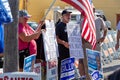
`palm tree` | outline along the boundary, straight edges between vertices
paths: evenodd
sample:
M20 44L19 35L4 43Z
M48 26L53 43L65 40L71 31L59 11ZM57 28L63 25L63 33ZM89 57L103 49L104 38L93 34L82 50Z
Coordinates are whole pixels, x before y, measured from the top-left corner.
M14 21L11 23L7 24L3 27L5 27L4 31L5 29L4 33L5 31L4 35L5 35L4 41L5 39L4 43L5 42L4 58L4 62L3 69L4 72L13 72L18 71L18 56L19 58L18 53L18 36L17 32L18 20L18 12L19 8L18 10L19 6L18 8L19 2L19 0L8 0L9 2L10 8L11 6L11 10L13 17Z

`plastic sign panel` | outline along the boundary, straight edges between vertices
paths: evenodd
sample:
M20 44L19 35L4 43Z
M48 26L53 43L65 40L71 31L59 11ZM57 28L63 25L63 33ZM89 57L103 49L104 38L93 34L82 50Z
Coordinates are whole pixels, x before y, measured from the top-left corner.
M3 68L0 68L0 74L4 73L3 72Z
M33 72L37 73L40 77L40 80L41 80L41 72L42 74L41 69L41 63L38 63L34 64L34 67Z
M70 47L69 46L70 53L70 57L73 57L77 60L83 58L84 58L83 50L82 45L82 41L80 31L80 24L74 23L68 23L67 26L68 40Z
M75 78L75 68L74 64L75 60L74 58L68 58L61 61L61 80L71 80Z
M101 63L101 59L100 54L102 54L98 51L90 50L91 49L86 49L87 58L88 60L87 59L88 63L88 67L89 73L92 77L92 80L99 80L103 79L103 71Z
M97 70L95 71L91 74L93 80L99 80L99 71Z
M11 73L6 73L0 74L0 80L40 80L39 75L35 73L31 72L15 72Z
M58 63L57 59L55 59L47 61L47 79L45 80L57 80L58 78L58 72L57 69L58 71L58 66L56 65L58 65L57 61Z
M57 45L55 32L55 28L53 20L49 21L50 20L45 20L46 27L46 31L42 31L43 39L44 43L44 47L45 57L46 61L48 61L52 59L57 59L57 55L58 57L57 52Z
M34 63L34 67L33 72L40 74L41 72L41 63L36 63L35 65Z
M32 54L34 55L31 55L25 58L24 61L24 66L23 71L26 72L33 72L35 62L36 58L36 54Z
M0 1L3 5L1 5L1 8L3 8L1 9L2 11L0 12L4 14L3 18L4 16L7 17L6 19L8 19L8 20L6 20L6 23L12 22L13 21L13 16L12 16L11 9L10 9L10 6L8 0L2 0ZM3 10L2 10L3 9Z

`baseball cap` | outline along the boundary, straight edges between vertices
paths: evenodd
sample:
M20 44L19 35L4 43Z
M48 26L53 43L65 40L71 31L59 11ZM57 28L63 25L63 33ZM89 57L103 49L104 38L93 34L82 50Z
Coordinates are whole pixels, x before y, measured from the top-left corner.
M69 13L73 13L71 12L66 9L62 11L62 15Z
M19 17L23 17L30 18L32 16L25 10L20 10L19 13Z

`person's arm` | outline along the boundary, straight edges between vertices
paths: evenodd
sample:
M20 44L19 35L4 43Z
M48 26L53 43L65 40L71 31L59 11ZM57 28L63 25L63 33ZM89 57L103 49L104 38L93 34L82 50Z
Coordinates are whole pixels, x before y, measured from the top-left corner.
M103 36L104 37L102 37L100 42L103 42L107 34L107 27L104 31Z
M119 46L120 33L120 21L119 21L116 28L117 30L117 34L116 38L117 42L115 46L115 49L118 50Z
M115 48L117 51L119 47L119 43L120 35L120 30L118 30L117 33L117 38L116 36L117 42L115 46Z
M117 43L119 44L120 32L120 30L118 30L117 35Z
M34 34L28 35L27 35L23 32L19 34L19 38L23 41L26 42L30 42L30 41L39 37L41 33L41 31L37 32L32 33Z
M63 40L62 40L57 36L56 36L58 44L64 45L66 48L69 48L69 46L68 42L66 42Z
M107 34L107 28L105 22L100 18L101 23L101 27L103 31L103 36L97 41L99 42L103 42Z
M41 31L42 26L44 25L44 21L40 21L36 30L34 31Z

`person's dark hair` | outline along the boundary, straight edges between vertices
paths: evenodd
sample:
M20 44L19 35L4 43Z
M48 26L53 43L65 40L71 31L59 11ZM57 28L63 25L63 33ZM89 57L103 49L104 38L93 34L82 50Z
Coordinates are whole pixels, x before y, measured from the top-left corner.
M65 10L63 10L61 14L63 15L68 13L72 13L72 12L67 10L66 8Z

